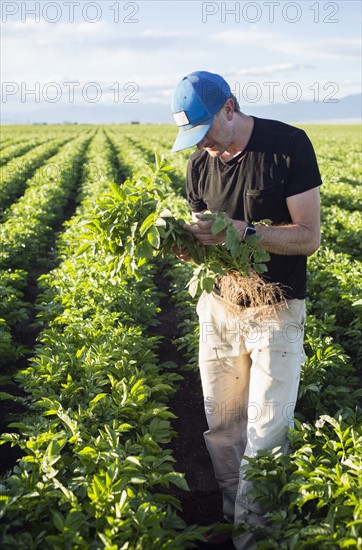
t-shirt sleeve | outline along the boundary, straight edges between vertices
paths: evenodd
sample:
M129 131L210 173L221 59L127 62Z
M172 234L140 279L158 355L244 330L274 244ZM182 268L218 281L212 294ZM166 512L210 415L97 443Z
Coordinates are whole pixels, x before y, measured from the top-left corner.
M314 149L312 144L306 133L302 130L295 133L291 141L290 162L286 195L288 197L310 190L321 185L322 181Z
M192 160L190 159L187 164L186 181L186 195L192 212L201 212L207 209L207 206L200 195L199 175L193 164Z

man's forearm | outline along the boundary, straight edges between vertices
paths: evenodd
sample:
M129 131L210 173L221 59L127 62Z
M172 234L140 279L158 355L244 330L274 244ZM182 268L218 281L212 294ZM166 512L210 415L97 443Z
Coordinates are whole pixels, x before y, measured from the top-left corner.
M283 255L299 255L310 256L319 248L320 242L319 232L313 230L308 227L297 225L286 225L284 226L257 226L257 233L262 236L262 244L268 252Z
M297 224L288 224L290 225L274 226L256 225L257 234L262 236L261 244L268 252L281 255L299 255L310 256L319 248L320 240L319 229L311 229L310 227ZM242 238L246 225L245 222L239 222L237 229L240 237Z

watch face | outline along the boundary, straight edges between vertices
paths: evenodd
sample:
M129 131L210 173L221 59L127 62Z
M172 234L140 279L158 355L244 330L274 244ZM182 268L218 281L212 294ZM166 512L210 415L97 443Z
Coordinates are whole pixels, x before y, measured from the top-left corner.
M251 227L249 226L246 228L245 235L246 236L252 235L256 233L256 231L255 227Z
M245 229L243 239L243 240L247 239L245 238L256 233L256 228L253 226L248 225Z

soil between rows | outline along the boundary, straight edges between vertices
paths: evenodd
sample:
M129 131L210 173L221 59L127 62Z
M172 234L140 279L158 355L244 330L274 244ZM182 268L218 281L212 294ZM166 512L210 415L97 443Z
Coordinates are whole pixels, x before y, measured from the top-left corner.
M177 391L168 404L169 410L178 417L172 421L172 426L177 433L170 443L172 454L176 462L174 466L175 470L184 474L190 490L186 492L174 487L169 492L181 502L182 510L179 514L188 525L196 524L209 527L212 523L223 522L221 494L215 478L212 463L204 441L203 432L207 429L200 378L198 371L181 368L188 362L173 342L179 335L178 325L182 319L182 311L173 304L168 295L168 281L158 274L157 279L157 286L164 295L160 301L160 312L158 316L159 325L153 331L164 338L158 349L158 355L160 362L172 361L180 367L179 374L183 376L183 380L179 384ZM218 545L213 543L212 548L222 550L235 548L229 540ZM200 542L199 548L209 547Z

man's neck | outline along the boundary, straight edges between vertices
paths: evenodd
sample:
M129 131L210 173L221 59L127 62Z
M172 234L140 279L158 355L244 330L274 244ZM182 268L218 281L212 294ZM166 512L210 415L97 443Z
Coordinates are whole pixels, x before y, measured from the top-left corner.
M249 116L242 113L236 113L235 115L234 138L228 149L221 155L222 161L227 162L233 159L243 151L247 145L250 139L253 130L254 124L254 120L252 116Z

